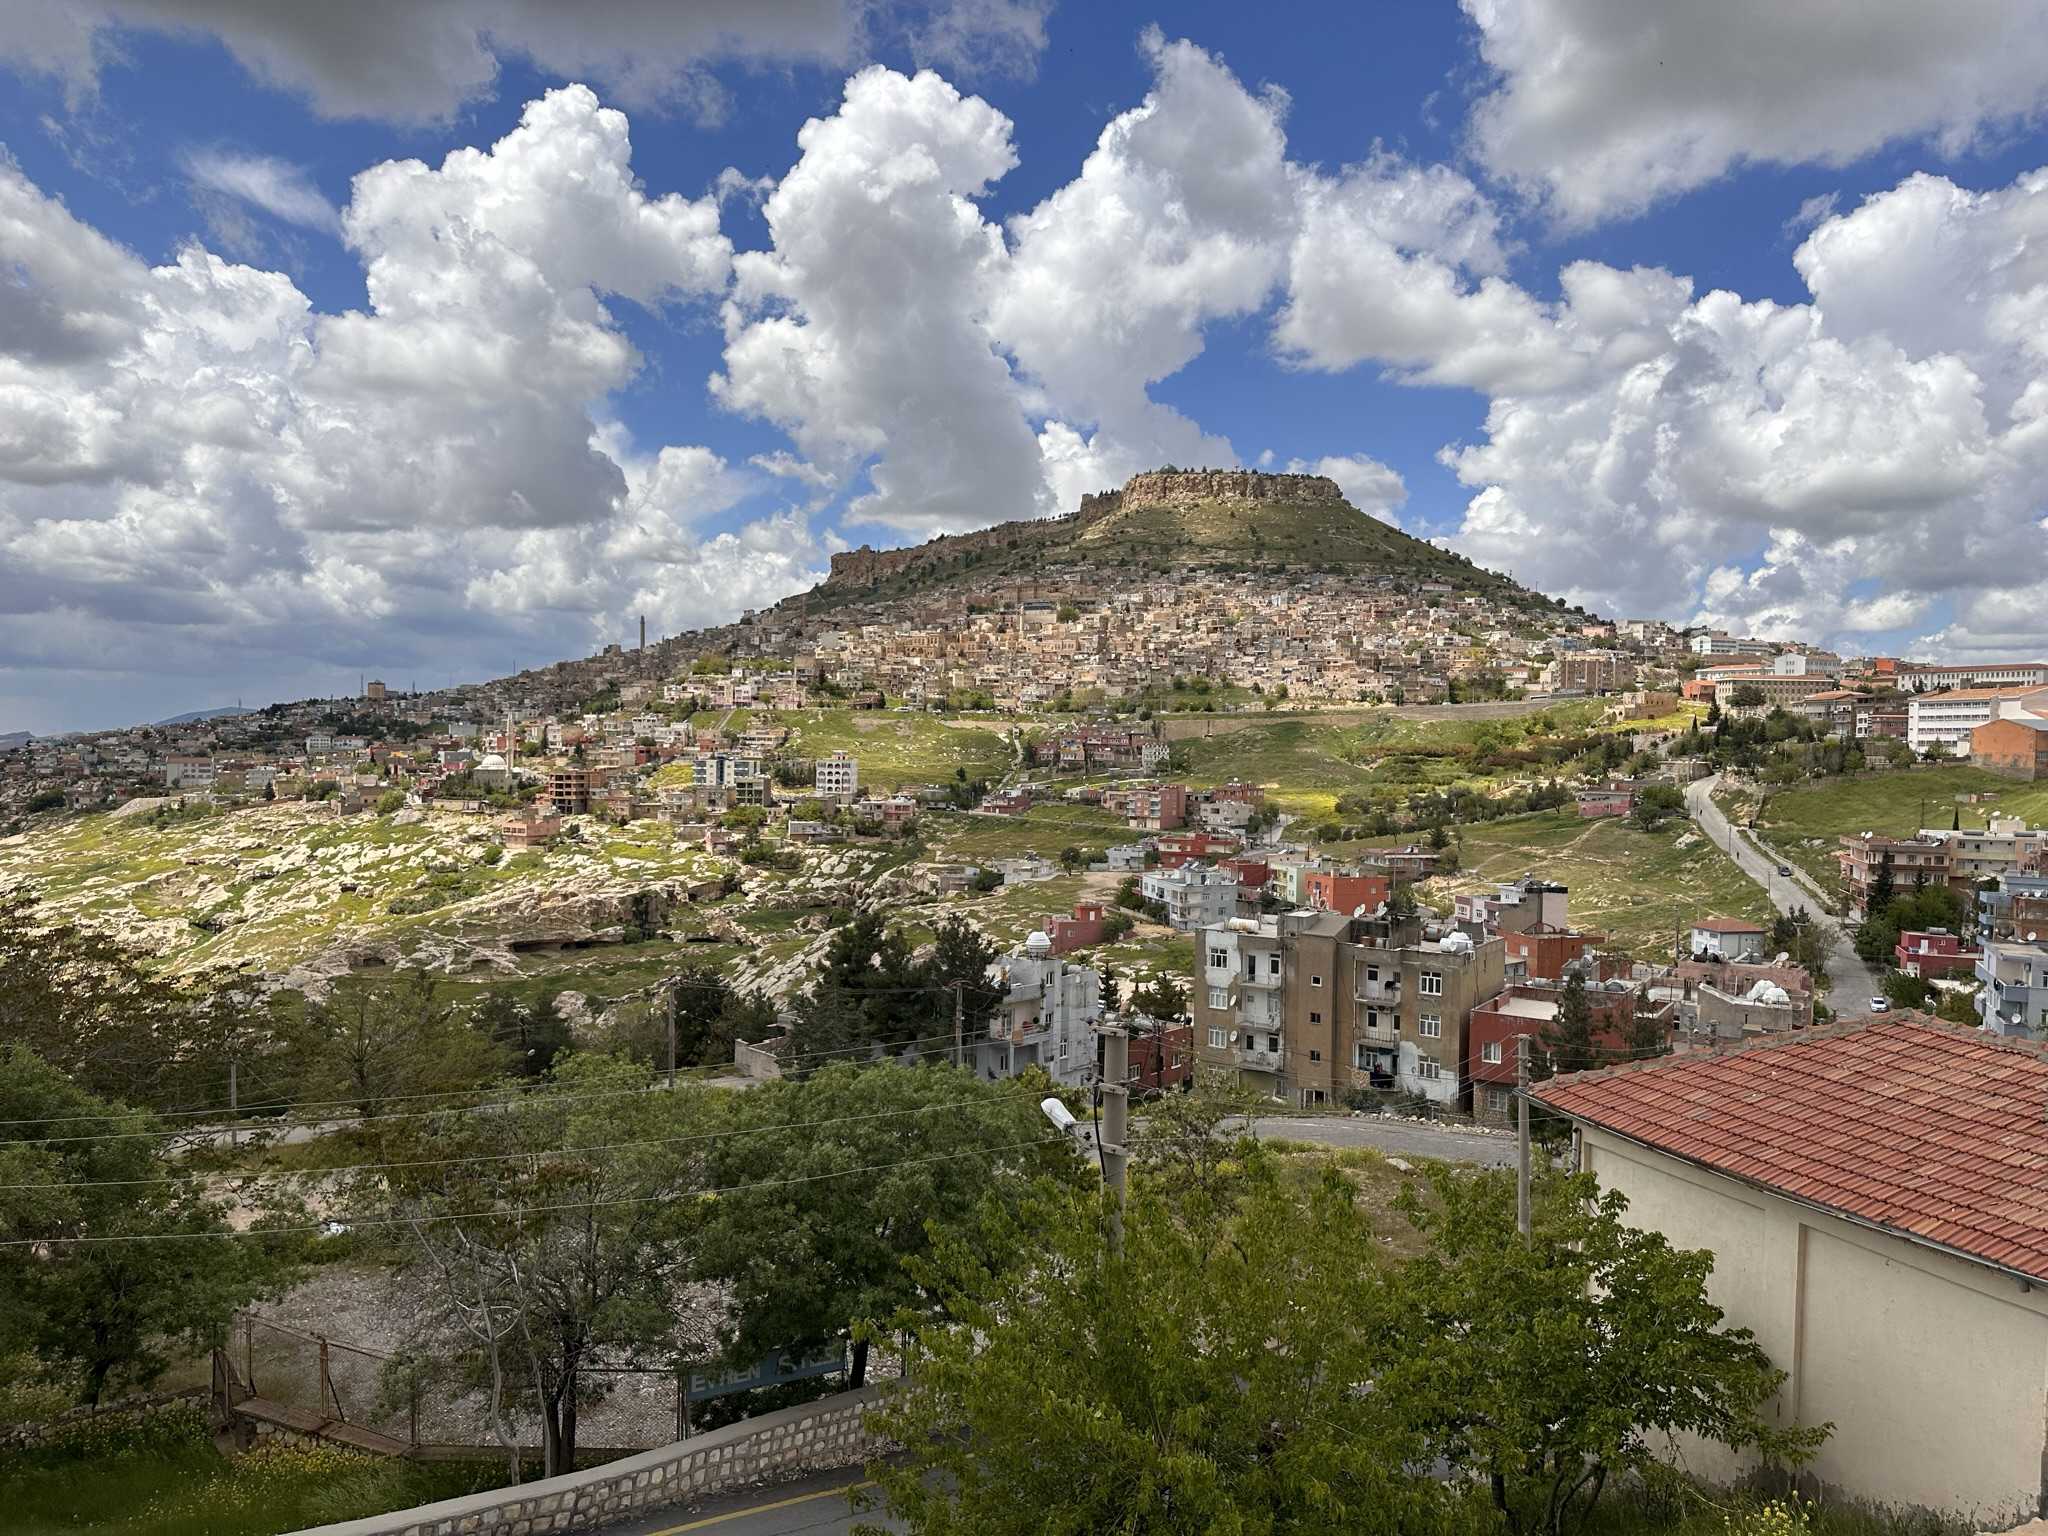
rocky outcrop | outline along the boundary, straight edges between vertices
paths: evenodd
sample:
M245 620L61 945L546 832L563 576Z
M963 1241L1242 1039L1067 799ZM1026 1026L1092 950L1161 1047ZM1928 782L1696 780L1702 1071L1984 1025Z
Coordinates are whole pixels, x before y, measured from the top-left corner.
M1274 505L1345 504L1341 489L1328 477L1240 470L1161 470L1139 473L1120 490L1083 495L1076 513L1053 518L1007 522L971 533L944 536L911 548L878 550L866 545L831 556L828 586L872 586L899 575L969 563L982 557L1034 547L1055 553L1086 528L1120 511L1156 507L1179 508L1222 502Z
M1244 470L1159 470L1135 475L1121 491L1121 506L1130 512L1155 507L1181 509L1212 503L1282 504L1296 506L1317 504L1344 505L1343 493L1334 480L1319 475L1277 474Z

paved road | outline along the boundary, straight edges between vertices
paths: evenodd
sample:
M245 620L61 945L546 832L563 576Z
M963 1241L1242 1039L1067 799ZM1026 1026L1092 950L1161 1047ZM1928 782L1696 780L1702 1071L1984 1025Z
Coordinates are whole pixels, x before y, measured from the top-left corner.
M1827 909L1820 893L1796 867L1790 877L1777 874L1779 860L1758 848L1741 829L1735 828L1710 797L1719 776L1694 781L1685 791L1688 809L1705 836L1730 853L1740 869L1762 887L1775 909L1786 914L1800 906L1819 915ZM1826 966L1833 988L1832 1006L1839 1015L1865 1012L1869 1000L1882 994L1882 976L1861 961L1850 942L1846 928L1839 927Z
M1255 1131L1261 1138L1295 1140L1342 1147L1373 1147L1396 1156L1465 1161L1492 1166L1509 1166L1515 1161L1515 1139L1504 1133L1453 1130L1387 1116L1330 1117L1273 1117L1254 1120Z
M869 1486L858 1468L845 1470L652 1512L602 1528L601 1536L674 1536L702 1532L706 1536L837 1536L851 1531L856 1521L899 1532L905 1528L872 1509L855 1514L848 1491Z

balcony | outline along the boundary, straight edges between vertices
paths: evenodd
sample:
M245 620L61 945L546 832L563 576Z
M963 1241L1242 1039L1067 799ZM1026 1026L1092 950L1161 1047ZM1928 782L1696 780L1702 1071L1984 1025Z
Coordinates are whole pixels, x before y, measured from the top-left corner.
M1266 993L1256 993L1238 1000L1237 1017L1240 1023L1262 1028L1270 1027L1277 1028L1281 1022L1282 1010L1279 997Z
M1263 1043L1255 1046L1240 1042L1234 1049L1235 1062L1240 1068L1259 1071L1281 1071L1284 1065L1285 1055L1284 1046L1279 1049L1267 1049Z
M1398 975L1390 980L1366 981L1362 979L1355 981L1353 996L1356 1002L1392 1008L1398 1007L1401 996L1399 980Z
M1284 984L1284 976L1262 971L1249 970L1240 974L1236 979L1246 986L1268 991L1281 989Z

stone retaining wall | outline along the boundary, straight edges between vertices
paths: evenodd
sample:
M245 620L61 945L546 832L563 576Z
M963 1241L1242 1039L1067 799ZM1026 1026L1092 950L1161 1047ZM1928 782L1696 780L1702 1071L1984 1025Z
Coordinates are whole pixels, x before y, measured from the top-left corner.
M0 1432L0 1448L28 1448L46 1443L81 1423L120 1417L141 1418L173 1410L196 1409L203 1412L209 1408L211 1390L204 1386L114 1400L95 1408L82 1406L70 1409L49 1420L15 1426Z
M299 1532L294 1536L527 1536L588 1530L634 1513L763 1482L860 1463L888 1447L864 1428L864 1414L875 1405L880 1388L870 1386L736 1423L692 1438L575 1473Z

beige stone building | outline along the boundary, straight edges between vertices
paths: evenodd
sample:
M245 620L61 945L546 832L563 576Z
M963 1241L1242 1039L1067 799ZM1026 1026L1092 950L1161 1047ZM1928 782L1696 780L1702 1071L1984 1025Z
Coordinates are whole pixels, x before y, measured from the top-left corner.
M1896 1013L1771 1041L1556 1079L1537 1088L1535 1097L1573 1119L1581 1165L1628 1198L1627 1220L1715 1256L1708 1292L1732 1325L1750 1328L1787 1378L1775 1407L1781 1422L1835 1426L1808 1472L1821 1485L1857 1499L1938 1511L1989 1531L2040 1515L2048 1501L2048 1060L2039 1046L2002 1041L1914 1013ZM1751 1469L1719 1447L1687 1446L1687 1466L1710 1478L1730 1479Z

